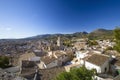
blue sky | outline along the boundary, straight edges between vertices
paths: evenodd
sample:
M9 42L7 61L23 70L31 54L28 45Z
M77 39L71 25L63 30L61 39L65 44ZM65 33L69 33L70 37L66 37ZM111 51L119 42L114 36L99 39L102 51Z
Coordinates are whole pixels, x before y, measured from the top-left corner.
M99 28L112 29L116 28L114 27L120 25L120 0L0 0L0 39L7 38L21 38L38 35L41 34L45 34L64 33L72 33L76 32L85 31L89 32Z

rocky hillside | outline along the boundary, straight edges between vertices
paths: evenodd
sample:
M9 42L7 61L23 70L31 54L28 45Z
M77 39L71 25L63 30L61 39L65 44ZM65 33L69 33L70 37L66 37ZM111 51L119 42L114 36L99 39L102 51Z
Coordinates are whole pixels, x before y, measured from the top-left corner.
M95 30L88 34L88 38L91 39L112 39L113 37L113 30L100 29L96 29L98 30Z
M85 32L78 32L71 34L51 34L41 35L35 36L28 38L24 38L27 39L31 39L33 40L38 39L36 40L40 39L43 39L48 40L57 38L59 36L63 39L67 38L68 39L72 39L73 37L76 38L83 38L96 39L112 39L113 37L113 30L102 29L98 29L93 31L89 33L88 33L84 31Z

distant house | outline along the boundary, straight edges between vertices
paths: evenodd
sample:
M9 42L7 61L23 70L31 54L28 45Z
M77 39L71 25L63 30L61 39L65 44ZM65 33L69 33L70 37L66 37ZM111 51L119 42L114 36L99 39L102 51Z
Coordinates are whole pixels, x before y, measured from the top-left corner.
M110 57L109 57L105 55L99 54L93 54L85 60L85 67L88 69L96 69L97 73L105 73L109 71L109 65Z
M75 49L76 48L77 50L86 49L87 49L88 45L87 47L87 40L89 39L82 38L80 39L78 39L72 40L76 43L73 43Z
M88 46L86 44L88 43L84 41L85 42L80 41L82 42L77 42L73 44L76 49L79 50L86 48Z
M110 40L101 40L103 41L99 40L96 42L98 42L102 49L106 49L108 47L113 47L115 44L115 42L111 42Z

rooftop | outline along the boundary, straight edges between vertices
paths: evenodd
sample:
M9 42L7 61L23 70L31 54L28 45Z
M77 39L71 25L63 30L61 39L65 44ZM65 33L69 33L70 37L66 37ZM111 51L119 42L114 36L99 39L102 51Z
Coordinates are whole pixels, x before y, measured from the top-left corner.
M37 66L34 61L31 61L23 60L22 63L21 67L22 65L21 75L20 73L21 76L26 78L29 79L33 78L35 74L37 67Z
M64 71L65 71L64 67L54 67L56 68L45 69L39 70L39 74L42 76L40 76L41 80L52 80L54 78L60 73Z
M19 59L20 60L29 60L31 58L37 56L33 53L25 53L21 55Z
M58 51L54 51L56 52L53 52L51 56L47 56L41 57L41 59L45 64L49 64L51 62L64 55L67 55L65 53ZM55 54L55 55L54 56L54 54ZM56 56L56 57L55 58L55 56Z
M51 56L52 57L48 56L44 56L46 57L41 57L41 60L46 64L48 64L55 60L56 60L56 58Z
M32 68L36 66L36 63L33 61L23 60L21 65L23 69L24 68L31 68L32 66Z
M104 61L106 61L110 58L108 56L100 54L94 54L90 56L87 60L89 62L94 64L98 66L100 66L106 62Z

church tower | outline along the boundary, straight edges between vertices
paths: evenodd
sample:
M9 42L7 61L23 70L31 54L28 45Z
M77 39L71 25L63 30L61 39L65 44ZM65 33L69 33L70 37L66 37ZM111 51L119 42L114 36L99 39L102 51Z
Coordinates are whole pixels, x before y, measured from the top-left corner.
M60 36L59 38L58 36L57 42L57 46L61 46Z

